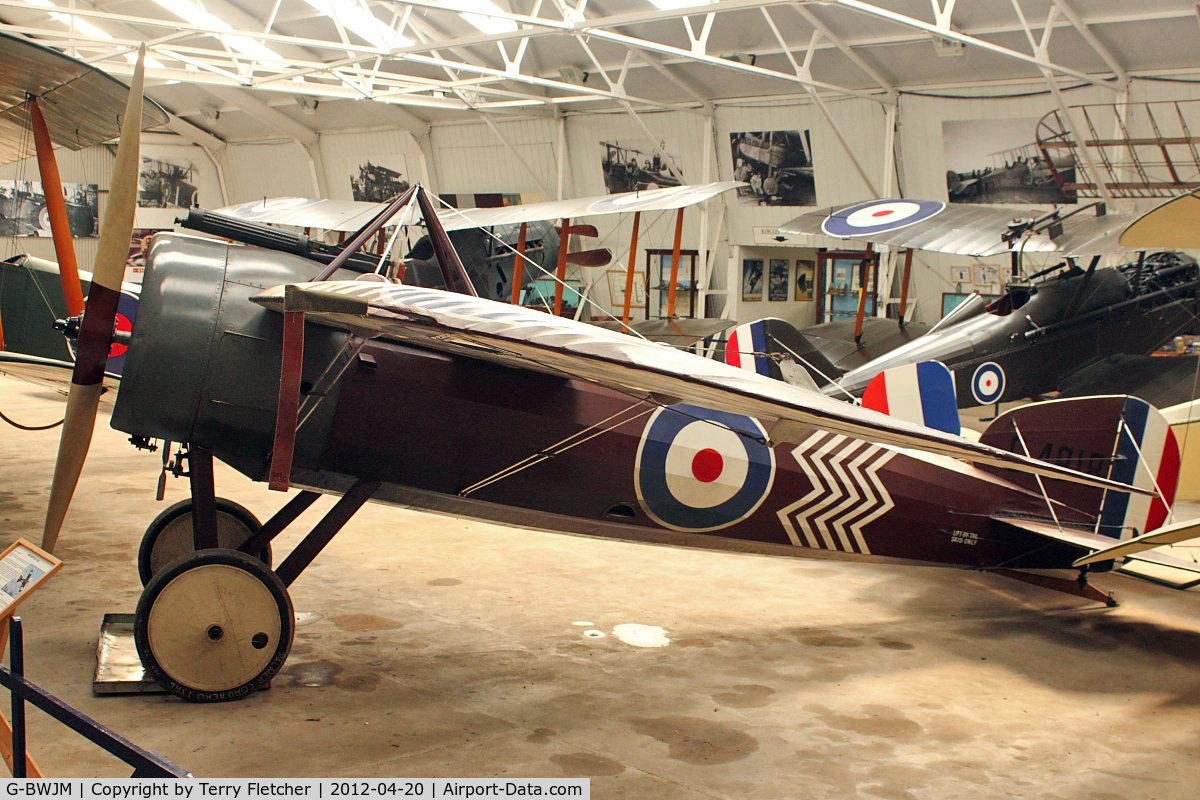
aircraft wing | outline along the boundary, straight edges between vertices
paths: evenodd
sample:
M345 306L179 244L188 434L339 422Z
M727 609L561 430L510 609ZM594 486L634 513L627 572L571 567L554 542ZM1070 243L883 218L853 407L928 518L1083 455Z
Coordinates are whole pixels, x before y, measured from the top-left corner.
M59 360L10 352L0 352L0 374L60 392L67 393L74 367L74 363Z
M1200 249L1200 193L1192 192L1173 199L1143 215L1127 228L1120 236L1121 244L1132 249Z
M1132 249L1119 241L1120 234L1135 218L1111 213L1098 216L1094 207L1080 208L1076 214L1069 206L1060 207L1061 233L1048 220L1036 227L1042 231L1015 238L1011 247L1001 236L1010 232L1010 223L1017 219L1030 220L1031 211L998 206L895 199L873 201L806 213L779 227L780 233L864 241L873 244L932 251L966 256L989 257L1020 249L1026 253L1058 253L1064 255L1103 255Z
M619 213L677 209L698 203L744 184L736 181L672 187L644 191L494 208L444 209L437 214L446 231L528 222ZM388 204L306 198L276 198L230 206L216 210L219 214L262 223L318 228L324 230L357 231ZM414 207L398 224L420 224L420 211Z
M124 114L128 86L92 66L30 41L0 33L0 54L5 67L0 72L0 164L6 164L35 155L30 129L27 101L29 95L37 96L53 145L76 150L116 138L120 135L119 117ZM169 117L158 104L146 98L143 104L142 129L165 125Z
M421 347L557 376L587 381L663 405L686 402L733 413L782 421L775 429L810 426L889 446L915 448L976 463L993 465L1123 492L1147 492L871 412L716 361L579 322L475 297L412 286L356 281L325 281L278 286L255 295L251 300L275 311L305 311L313 322Z
M1153 554L1156 558L1149 557L1145 551L1167 544L1172 544L1200 537L1200 519L1194 519L1161 527L1146 534L1115 543L1110 539L1098 547L1093 545L1097 550L1090 555L1076 560L1073 565L1077 567L1123 557L1131 557L1158 563L1164 563L1160 558L1169 558L1171 562L1164 564L1200 573L1200 565L1181 559L1171 558L1162 554ZM1184 567L1174 562L1180 562Z

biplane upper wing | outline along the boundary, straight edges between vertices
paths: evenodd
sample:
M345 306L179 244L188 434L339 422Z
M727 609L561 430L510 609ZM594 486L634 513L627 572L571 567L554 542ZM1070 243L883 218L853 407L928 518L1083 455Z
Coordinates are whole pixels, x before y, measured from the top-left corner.
M446 231L547 220L633 212L677 209L698 203L744 184L735 180L599 196L493 208L447 209L438 212L438 217ZM305 198L276 198L220 208L216 213L256 222L352 232L359 229L388 205L383 203ZM394 218L400 225L420 224L420 212L414 206L405 218Z
M715 361L580 322L470 296L420 287L357 281L326 281L278 286L251 297L254 302L277 311L305 311L311 321L367 335L374 335L416 346L599 384L641 399L665 405L686 402L738 414L779 421L785 430L812 425L828 431L890 446L915 448L980 464L988 464L1125 492L1148 492L1022 456L866 410Z
M6 34L0 34L0 54L4 62L4 69L0 71L0 164L6 164L35 155L30 129L28 99L31 95L43 100L40 105L52 142L57 146L77 150L116 138L121 134L119 121L125 110L128 86L90 65L30 41ZM167 113L156 103L148 100L143 104L142 129L165 125L168 121Z
M1103 255L1132 249L1119 241L1120 233L1135 219L1130 216L1102 212L1099 204L1073 209L1062 207L1057 219L1043 219L1026 234L1016 234L1009 241L1002 237L1014 231L1012 223L1032 224L1031 212L1009 207L968 204L948 204L937 201L895 199L872 201L806 213L778 227L781 233L865 241L875 244L986 258L1019 249L1026 253L1057 253L1063 255Z

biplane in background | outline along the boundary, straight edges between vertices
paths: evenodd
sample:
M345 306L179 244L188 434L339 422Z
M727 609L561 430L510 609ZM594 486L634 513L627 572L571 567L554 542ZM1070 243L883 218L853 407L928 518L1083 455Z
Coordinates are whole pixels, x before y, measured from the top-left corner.
M888 368L930 360L942 361L955 374L959 407L987 405L1065 390L1071 396L1117 391L1142 396L1163 406L1190 399L1179 394L1196 368L1195 358L1153 359L1149 355L1179 334L1200 332L1200 268L1192 257L1177 252L1139 253L1134 261L1114 268L1097 268L1103 255L1132 251L1117 239L1137 218L1104 213L1103 204L1093 203L1068 212L1057 210L1035 219L1013 219L1014 209L972 206L949 206L938 201L884 200L851 205L833 211L808 213L780 227L784 233L833 237L906 248L904 283L906 288L914 248L979 257L1013 253L1013 272L1001 296L989 303L975 293L929 329L907 330L903 322L880 320L843 320L796 332L778 319L764 325L764 353L798 359L829 397L861 396L872 378ZM1019 255L1032 252L1062 254L1064 261L1022 278L1016 265ZM1079 264L1082 254L1093 257L1085 268ZM770 362L756 364L760 371L772 369Z
M68 343L52 329L55 319L81 315L84 305L80 279L89 280L91 275L78 271L72 236L72 204L63 191L53 148L77 150L116 138L121 133L117 121L124 110L129 87L96 68L24 39L0 33L0 53L7 68L0 75L0 96L6 99L0 110L0 166L37 155L44 200L37 216L46 218L52 231L57 263L20 255L0 264L0 372L62 389L73 367ZM117 326L127 330L136 308L136 285L121 286L118 278ZM147 102L140 113L140 128L155 127L167 123L167 113L154 102ZM123 345L116 344L105 372L119 375Z
M192 497L181 509L192 525L150 526L142 542L145 587L136 611L135 640L145 667L166 689L185 698L208 701L238 698L264 685L283 666L295 632L289 587L367 499L552 530L793 554L817 549L988 569L1074 569L1074 561L1167 517L1170 495L1144 485L1144 472L1163 476L1171 446L1143 402L1071 401L1008 415L987 444L903 422L708 359L581 323L478 297L424 190L418 186L393 201L328 264L279 250L159 233L150 246L140 305L111 422L144 448L157 441L182 443ZM122 258L99 261L78 337L78 356L42 543L54 547L90 442L102 366L110 343ZM340 269L395 214L419 207L448 291L405 285ZM230 512L215 496L213 458L276 490L302 488L266 524L244 523L242 540L218 538L219 520ZM109 208L130 206L128 218L107 214L101 242L128 241L136 183L137 131L130 123L118 151ZM342 497L275 569L258 555L323 492ZM1113 437L1138 426L1142 458L1119 462L1134 471L1125 482L1111 479ZM1071 467L1027 456L1067 442L1080 444ZM1057 587L1108 601L1086 582L1086 571ZM126 119L136 119L142 71L138 64Z
M490 299L573 316L588 293L564 286L567 266L604 267L612 261L612 252L605 248L571 251L569 240L560 236L564 224L572 237L596 237L596 227L578 222L581 218L618 214L635 215L629 253L636 253L641 213L676 210L675 251L679 249L683 209L744 185L737 181L727 181L502 207L438 210L437 215L464 265L476 293ZM227 219L353 234L380 213L388 204L302 198L277 198L225 207L214 213L195 209L181 221L182 227L267 247L275 239L289 234L241 231ZM732 327L731 320L675 318L668 307L666 320L632 320L628 305L619 319L598 322L602 326L683 347ZM403 260L403 272L396 273L405 284L447 289L428 235L418 239ZM331 259L339 248L310 242L305 238L290 234L288 251ZM345 265L350 268L373 272L382 267L382 257L359 253ZM411 214L390 224L409 226L420 224L420 216ZM626 254L626 271L630 277L637 267Z

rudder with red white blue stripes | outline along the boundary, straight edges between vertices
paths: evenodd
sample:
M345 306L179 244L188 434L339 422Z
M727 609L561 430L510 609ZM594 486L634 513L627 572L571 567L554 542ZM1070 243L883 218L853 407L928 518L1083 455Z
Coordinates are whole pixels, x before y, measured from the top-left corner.
M936 360L900 366L886 370L875 376L868 385L862 397L863 407L900 419L957 435L961 433L953 375L945 365Z

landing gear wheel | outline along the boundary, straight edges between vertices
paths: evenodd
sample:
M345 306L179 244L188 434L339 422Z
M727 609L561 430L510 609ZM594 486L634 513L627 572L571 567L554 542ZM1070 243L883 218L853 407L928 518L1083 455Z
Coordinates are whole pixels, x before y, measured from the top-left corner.
M162 567L193 551L192 500L186 499L170 506L154 519L143 536L139 549L137 562L139 577L144 587ZM251 512L235 502L222 498L216 498L218 546L222 548L237 549L260 529L261 524ZM267 543L255 556L270 568L272 561L271 548Z
M284 664L293 641L295 626L293 606L284 583L263 562L239 551L221 548L196 551L165 566L148 582L137 605L134 626L135 643L146 673L172 694L198 703L238 699L265 686Z

